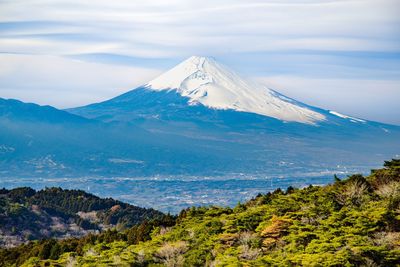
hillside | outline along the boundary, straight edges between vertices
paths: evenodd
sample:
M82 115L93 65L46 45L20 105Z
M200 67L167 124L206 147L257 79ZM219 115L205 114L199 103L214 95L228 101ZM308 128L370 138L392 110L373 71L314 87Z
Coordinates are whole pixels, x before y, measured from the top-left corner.
M5 189L0 189L0 246L7 247L18 245L30 240L36 240L46 238L55 238L78 237L86 235L89 233L98 233L103 230L111 228L125 229L141 223L145 220L149 219L160 218L164 216L161 212L151 209L146 209L134 206L109 198L103 199L80 190L64 190L60 188L48 188L38 191L26 187L9 190Z
M4 122L4 120L11 121L38 123L52 123L59 124L66 123L70 125L74 123L82 124L91 122L90 120L62 111L50 106L42 106L32 103L25 103L15 99L5 99L0 97L0 117Z
M385 161L384 168L372 171L368 177L356 174L342 181L336 177L334 184L323 186L311 186L301 189L276 190L272 193L262 194L243 204L238 204L235 208L211 207L189 208L181 212L175 225L172 220L150 221L122 232L108 231L104 234L55 242L51 240L33 243L9 250L3 250L0 254L4 266L24 263L22 266L200 266L397 266L400 261L400 160Z

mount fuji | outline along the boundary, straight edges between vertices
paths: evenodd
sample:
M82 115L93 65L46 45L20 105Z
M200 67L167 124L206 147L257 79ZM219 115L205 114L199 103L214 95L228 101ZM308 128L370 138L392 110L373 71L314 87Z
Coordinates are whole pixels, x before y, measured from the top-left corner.
M281 174L294 166L298 166L298 175L303 175L305 170L313 169L316 173L325 171L333 166L350 166L356 162L362 162L369 167L374 162L379 162L384 158L394 157L400 153L399 127L348 116L335 111L326 110L301 103L263 85L246 79L211 58L194 56L184 61L153 80L135 89L107 101L67 110L76 115L106 123L128 123L158 136L167 143L171 140L176 140L179 148L185 139L191 155L203 152L210 156L209 160L192 161L189 165L197 165L194 169L188 168L189 172L204 169L200 166L206 162L211 163L213 158L220 163L211 170L219 174L229 172L259 175L267 171L274 174ZM178 165L175 170L181 169L182 165Z
M230 126L240 124L249 127L255 126L254 121L260 122L256 127L261 128L279 127L288 129L298 127L314 131L318 128L329 126L339 126L335 129L344 132L346 128L371 129L371 127L380 132L388 133L389 129L398 129L398 127L372 122L342 114L338 112L325 110L299 102L261 84L243 78L238 74L217 62L213 58L193 56L142 86L107 101L77 108L69 109L67 111L77 115L106 122L132 122L139 123L151 121L175 122L180 121L214 122L219 125Z
M349 171L366 171L382 161L400 155L400 127L361 119L304 104L256 82L247 80L211 58L193 56L140 87L106 101L63 111L52 108L10 100L0 101L0 167L3 176L46 177L152 177L156 176L225 177L305 177L327 175Z
M67 110L73 113L106 121L117 120L132 120L141 114L145 117L145 112L137 112L137 108L141 105L140 100L146 98L148 104L153 100L152 107L159 106L163 100L167 100L166 104L174 109L174 102L180 102L184 101L187 106L195 106L200 105L213 110L229 110L250 113L277 119L284 122L297 122L307 124L315 124L327 120L326 111L311 107L281 94L261 84L241 78L239 75L218 63L212 58L193 56L173 68L153 80L138 88L108 101L83 107ZM348 119L353 122L364 122L366 121L339 114L335 111L329 114L344 119ZM174 95L182 99L171 99ZM127 111L134 112L126 116ZM147 98L146 94L155 96ZM116 111L120 109L120 114Z
M181 96L189 98L189 104L202 104L210 108L219 109L229 109L244 112L248 112L275 118L286 121L292 121L306 123L313 123L317 121L326 119L323 115L306 108L301 104L281 95L274 91L269 89L262 85L245 80L235 73L210 58L192 56L177 66L145 85L149 89L157 91L170 90L176 90Z

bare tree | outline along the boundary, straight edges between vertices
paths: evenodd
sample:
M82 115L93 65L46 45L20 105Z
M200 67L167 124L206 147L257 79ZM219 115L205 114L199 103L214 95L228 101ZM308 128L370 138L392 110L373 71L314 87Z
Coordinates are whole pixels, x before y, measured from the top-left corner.
M256 245L260 242L260 238L254 233L248 232L250 231L246 231L239 234L239 241L241 250L241 254L240 257L244 259L251 260L253 260L257 258L261 254L261 250Z
M184 258L183 255L187 250L188 248L186 242L182 241L178 241L180 242L170 243L165 243L157 252L155 256L159 259L168 267L178 267L183 266L184 262Z

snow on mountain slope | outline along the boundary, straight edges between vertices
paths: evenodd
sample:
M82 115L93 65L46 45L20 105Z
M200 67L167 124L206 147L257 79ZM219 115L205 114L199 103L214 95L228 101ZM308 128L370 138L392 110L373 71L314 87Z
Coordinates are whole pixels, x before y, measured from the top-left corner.
M318 121L325 120L324 115L307 108L299 103L288 98L258 83L243 79L239 75L228 69L211 58L192 56L178 65L145 85L146 88L157 91L166 90L176 90L181 95L190 99L189 103L194 104L202 104L208 107L216 109L231 109L239 111L254 113L286 121L314 124Z
M364 123L366 123L366 121L361 119L357 118L342 114L338 112L334 111L329 111L329 113L336 116L344 119L348 119L352 122L359 123L359 122Z

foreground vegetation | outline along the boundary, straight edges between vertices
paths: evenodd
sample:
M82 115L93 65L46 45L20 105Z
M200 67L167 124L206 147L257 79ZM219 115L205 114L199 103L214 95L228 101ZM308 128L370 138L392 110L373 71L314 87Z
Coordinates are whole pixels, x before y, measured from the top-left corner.
M279 189L272 193L261 194L244 204L239 204L233 208L211 207L190 208L182 211L176 220L174 217L148 221L122 232L109 230L99 235L90 235L84 238L59 241L51 240L36 242L15 248L1 251L0 260L4 266L20 265L25 266L400 266L400 160L385 161L384 168L372 171L370 176L354 175L345 180L335 179L335 183L327 186L312 186L302 189L288 188L285 192Z

